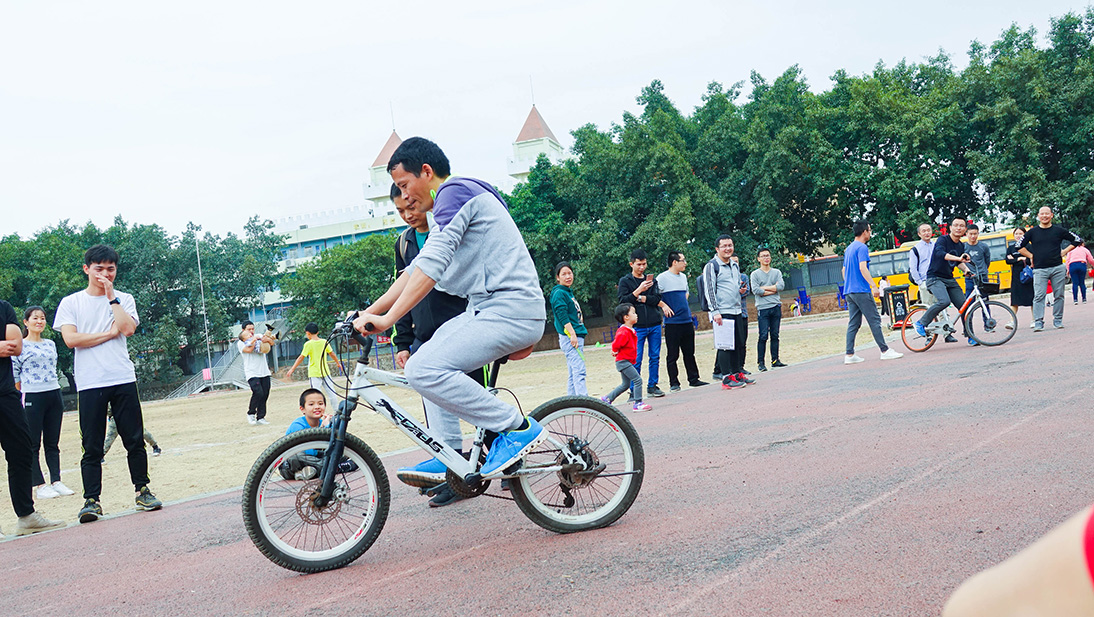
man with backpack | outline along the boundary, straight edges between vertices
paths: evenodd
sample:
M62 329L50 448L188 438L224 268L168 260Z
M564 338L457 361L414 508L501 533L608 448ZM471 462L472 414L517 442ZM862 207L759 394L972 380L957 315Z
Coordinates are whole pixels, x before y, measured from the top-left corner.
M717 240L715 256L704 267L700 285L702 289L700 300L703 309L708 311L711 321L719 328L728 322L733 325L733 349L717 349L716 374L721 374L723 389L737 388L755 382L744 374L743 369L746 341L747 319L742 298L747 292L747 286L742 283L741 274L737 261L733 259L734 245L731 236L722 234Z

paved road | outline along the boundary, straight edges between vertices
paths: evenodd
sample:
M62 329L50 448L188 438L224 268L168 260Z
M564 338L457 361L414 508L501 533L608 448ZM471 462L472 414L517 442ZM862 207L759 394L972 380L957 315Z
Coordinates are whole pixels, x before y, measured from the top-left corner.
M761 374L756 385L727 393L710 386L657 399L655 412L633 416L648 453L643 491L630 513L609 529L561 537L534 526L510 503L482 497L437 511L393 479L392 513L378 542L360 560L340 571L304 577L275 567L252 547L241 526L238 491L169 506L160 512L125 516L0 544L4 594L0 614L23 615L126 614L155 615L418 615L469 614L633 615L936 615L949 592L966 576L1014 552L1092 500L1090 482L1094 443L1089 437L1089 350L1094 347L1094 307L1067 305L1067 329L1033 334L1024 324L1013 341L996 350L948 344L892 362L879 362L877 349L860 352L868 361L847 367L836 357ZM418 460L413 452L386 459L389 469Z

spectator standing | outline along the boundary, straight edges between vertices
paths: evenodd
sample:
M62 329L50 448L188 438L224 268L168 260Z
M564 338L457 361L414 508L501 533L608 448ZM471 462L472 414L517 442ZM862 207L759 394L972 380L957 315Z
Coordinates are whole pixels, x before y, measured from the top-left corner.
M968 223L966 234L965 253L970 256L970 262L975 270L975 274L972 270L965 272L965 298L971 295L973 284L985 283L988 279L988 272L992 259L990 248L987 244L979 242L979 227L974 223ZM989 295L980 290L986 301Z
M276 343L276 339L268 333L256 336L254 322L246 319L242 324L242 328L237 345L242 354L244 375L252 392L248 405L247 418L250 425L266 425L270 423L265 419L267 411L267 404L271 387L271 373L266 355Z
M1065 277L1066 270L1063 261L1070 251L1082 242L1082 238L1061 226L1053 224L1053 211L1046 206L1038 210L1038 225L1028 230L1019 246L1019 252L1032 260L1034 275L1034 292L1033 315L1035 332L1043 330L1046 297L1049 283L1054 291L1053 308L1053 327L1057 329L1063 328ZM1063 243L1068 243L1067 248L1060 250Z
M768 341L770 339L771 367L782 367L786 366L779 358L779 341L782 311L781 299L778 293L786 288L781 270L771 267L771 253L769 249L761 248L757 257L760 267L752 272L750 276L751 288L754 295L757 312L758 333L758 349L757 354L758 370L762 372L766 371L765 356Z
M864 220L854 221L852 230L856 239L846 248L843 270L843 277L845 281L845 296L847 300L849 312L849 321L846 336L845 364L863 363L864 359L855 353L855 340L863 318L867 321L876 343L881 351L880 359L885 360L900 358L903 354L889 348L885 341L877 308L874 298L879 297L880 293L868 269L870 259L867 244L871 237L870 225Z
M57 351L54 341L42 336L47 322L45 311L41 306L31 306L24 311L25 336L20 354L12 357L15 387L23 393L23 400L33 449L32 470L32 481L35 487L35 495L39 500L75 494L72 490L63 484L60 477L59 440L63 413L63 402L57 376ZM43 449L51 482L47 484L40 465L40 453Z
M65 297L57 308L53 328L61 331L65 344L74 350L74 370L79 402L79 420L83 451L81 466L85 503L79 514L79 522L86 523L98 520L103 514L99 499L102 487L102 465L108 408L112 408L119 433L126 451L131 480L136 490L136 509L148 511L162 509L162 502L153 495L148 487L148 462L143 440L143 418L133 364L129 357L126 338L135 333L139 320L133 296L114 288L119 258L114 248L99 244L85 251L83 270L88 278L88 288Z
M647 267L647 255L645 251L638 249L631 253L629 264L632 271L620 279L618 285L618 302L634 305L638 317L635 327L637 346L635 368L641 373L644 346L648 344L649 358L648 363L649 373L647 381L647 393L652 397L661 397L666 394L658 388L660 352L662 333L662 316L672 312L663 310L668 307L662 302L660 290L653 276L645 274Z
M677 362L682 354L687 379L690 387L697 387L709 384L700 380L695 355L695 329L688 301L689 296L687 276L684 272L687 266L686 257L680 251L671 251L668 255L668 269L656 277L657 286L661 292L662 300L667 306L664 328L665 340L667 348L666 363L670 386L670 391L679 391L681 387Z
M1005 261L1011 265L1011 293L1010 304L1016 315L1020 306L1031 307L1031 317L1030 328L1036 327L1036 323L1032 318L1032 310L1034 295L1033 282L1032 278L1024 283L1021 279L1021 273L1027 265L1031 265L1031 260L1019 252L1019 247L1025 235L1025 229L1017 226L1013 231L1014 240L1008 247Z
M580 305L571 291L574 275L572 268L568 262L563 261L556 265L554 271L557 284L550 293L550 299L555 328L559 338L559 345L566 358L568 371L567 394L585 396L589 395L586 384L586 366L583 351L587 330L583 323L583 315Z
M392 341L397 348L396 363L402 369L420 346L429 341L441 326L467 311L467 300L448 293L435 286L420 302L396 322ZM395 259L396 279L403 273L424 247L431 234L428 213L433 207L422 202L416 207L410 207L398 187L394 183L389 191L397 211L409 227L396 240ZM450 411L423 397L427 427L436 432L445 443L462 454L463 439L459 418ZM438 459L432 458L414 465L397 469L397 477L405 484L420 488L431 488L446 482L447 467ZM442 507L464 499L446 485L429 500L429 507ZM484 387L486 382L485 367L465 373L476 383Z
M1085 281L1088 267L1094 267L1094 257L1086 247L1084 242L1067 254L1067 261L1068 273L1072 283L1073 299L1075 304L1079 304L1079 295L1081 290L1082 302L1086 304L1086 292Z
M743 373L744 356L745 352L747 321L743 314L744 308L742 298L747 289L742 283L738 262L734 257L734 244L730 235L720 235L716 242L716 254L703 268L702 283L709 308L709 316L712 322L720 327L728 321L733 327L733 349L718 349L716 353L716 375L721 375L723 389L737 388L755 382Z
M328 346L326 341L318 336L318 324L310 321L305 327L306 341L303 346L300 354L292 366L287 369L285 373L286 377L291 379L293 373L306 357L308 361L308 374L310 388L325 392L325 400L335 401L330 370L326 360L327 355L338 365L339 359L332 349Z
M0 339L0 445L4 452L7 463L7 476L10 499L18 519L16 525L16 535L24 535L65 526L64 523L47 519L34 510L32 491L32 443L26 417L14 379L12 358L22 353L23 339L13 307L5 301L0 300L0 327L3 335Z

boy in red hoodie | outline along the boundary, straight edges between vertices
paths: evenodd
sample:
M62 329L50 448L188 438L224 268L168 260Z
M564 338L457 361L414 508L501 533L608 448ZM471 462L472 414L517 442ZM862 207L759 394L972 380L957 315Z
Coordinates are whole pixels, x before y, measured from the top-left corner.
M637 314L632 304L621 304L614 309L614 317L622 325L617 329L615 337L612 343L612 354L616 360L616 369L621 373L622 384L614 389L609 395L601 397L602 401L611 404L623 392L630 388L634 400L633 411L649 411L653 408L642 400L641 377L634 365L637 353L637 335L634 329L634 325L637 321Z

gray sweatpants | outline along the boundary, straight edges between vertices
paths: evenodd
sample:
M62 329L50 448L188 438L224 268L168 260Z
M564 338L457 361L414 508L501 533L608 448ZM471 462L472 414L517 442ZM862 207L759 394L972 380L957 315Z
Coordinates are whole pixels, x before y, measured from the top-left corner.
M881 322L874 299L871 293L850 293L845 295L848 304L849 320L846 336L846 355L850 356L855 353L855 340L863 318L865 318L878 346L883 354L888 348L881 327Z
M1048 284L1050 280L1053 288L1053 302L1052 307L1054 325L1062 325L1063 322L1066 266L1062 264L1058 266L1046 268L1034 268L1034 300L1032 310L1035 325L1043 327Z
M516 319L504 317L491 311L481 311L476 314L464 313L443 324L434 334L408 361L405 367L405 375L410 385L427 401L450 410L453 414L475 426L498 432L509 430L521 425L523 418L517 408L499 399L469 377L466 373L490 363L494 360L532 345L542 337L545 319Z

